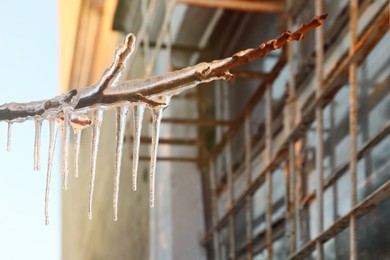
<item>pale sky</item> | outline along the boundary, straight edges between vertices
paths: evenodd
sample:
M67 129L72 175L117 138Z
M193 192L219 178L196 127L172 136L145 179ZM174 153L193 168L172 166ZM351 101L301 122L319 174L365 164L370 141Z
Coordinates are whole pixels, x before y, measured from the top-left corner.
M43 123L41 154L41 171L33 172L33 162L34 126L33 121L20 124L14 124L12 132L12 150L6 153L7 124L0 121L0 259L61 259L61 245L60 164L60 159L57 154L53 168L49 210L50 218L50 226L44 226L44 201L48 144L48 122ZM58 94L59 84L59 75L58 22L57 1L50 0L32 1L12 1L0 0L0 71L1 87L0 104L11 102L23 102L43 99L52 97Z

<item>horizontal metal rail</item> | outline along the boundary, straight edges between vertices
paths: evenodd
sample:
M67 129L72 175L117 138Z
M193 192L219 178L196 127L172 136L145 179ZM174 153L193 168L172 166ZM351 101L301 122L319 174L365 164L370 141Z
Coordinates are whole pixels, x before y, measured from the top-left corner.
M244 11L261 12L282 13L284 10L283 2L279 1L261 1L239 0L175 0L179 3L203 7L214 8L222 8L227 9Z

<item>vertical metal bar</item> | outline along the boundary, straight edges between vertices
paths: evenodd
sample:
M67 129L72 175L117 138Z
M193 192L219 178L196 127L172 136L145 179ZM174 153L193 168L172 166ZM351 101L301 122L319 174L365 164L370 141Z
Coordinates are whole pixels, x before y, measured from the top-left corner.
M211 211L212 219L212 225L215 227L217 225L218 219L218 214L216 196L216 185L215 166L214 161L212 157L210 157L209 166L209 172L211 195L211 201L212 213ZM219 239L218 229L213 229L213 239L214 255L216 260L220 260Z
M316 158L317 178L317 185L316 196L318 213L317 224L318 224L317 229L319 235L323 232L323 218L324 220L323 213L323 164L322 166L323 160L323 115L322 109L320 106L316 108L317 132ZM316 243L316 247L317 251L318 259L323 259L323 247L322 243L319 239Z
M273 259L272 236L272 195L273 191L272 182L272 172L267 170L266 177L267 192L266 197L266 245L268 253L268 259ZM266 99L266 136L265 134L266 142L266 152L267 164L270 164L272 159L272 85L268 83L265 97Z
M293 42L289 42L287 45L287 57L289 73L288 94L289 117L288 126L289 130L293 128L295 124L296 114L295 112L296 108L296 87L295 74L294 57ZM293 19L291 15L288 15L287 20L287 28L293 28ZM289 10L292 4L292 0L287 0L287 7Z
M147 64L150 56L150 52L149 35L150 28L149 24L149 20L147 16L148 2L148 0L142 0L141 3L141 7L142 21L143 19L142 23L145 24L145 33L143 39L143 48L144 54L143 52L144 63Z
M336 171L336 145L337 141L336 134L337 130L336 125L336 117L337 105L333 102L329 104L330 108L330 145L329 143L330 149L329 148L330 158L330 168L332 172ZM339 208L339 201L337 200L339 191L339 189L337 185L333 185L332 189L333 199L332 197L333 203L333 221L337 219L339 216L338 210ZM336 258L337 258L340 253L343 249L340 242L340 238L341 237L337 236L333 239L335 240L334 246L334 250Z
M294 197L295 193L295 161L294 142L291 141L289 144L288 178L286 179L287 187L287 199L288 207L287 218L289 237L289 248L288 250L290 256L296 251L297 244L296 243L296 237L297 233L296 230L295 213L296 209ZM289 132L294 128L296 115L295 111L296 103L296 86L295 77L294 56L293 43L289 42L287 46L287 57L289 72L288 95L288 117L287 125ZM292 6L292 0L286 0L287 22L287 28L293 28L293 19L288 10L290 10Z
M229 208L231 208L233 204L234 199L233 182L233 169L231 151L231 141L229 140L226 146L225 155L226 162L227 168L227 182L228 196L228 200Z
M349 115L350 138L351 142L350 153L350 161L351 183L351 207L353 208L357 203L357 133L358 107L357 100L358 96L357 95L358 88L357 81L357 63L353 61L349 67L349 81L350 89L349 100L350 106ZM354 53L354 49L358 38L358 0L350 0L350 32L351 36L350 41L350 46L349 53L351 57ZM357 259L357 221L356 217L352 212L350 220L350 259L354 260Z
M138 50L141 43L143 42L144 45L149 45L150 24L149 23L154 15L155 15L156 8L158 1L159 0L147 0L141 4L148 5L140 8L144 8L146 7L146 11L142 16L142 23L137 33L137 40L135 44L135 50ZM149 60L150 56L150 49L149 47L145 50L148 52L145 57L148 59L145 60L145 67L147 63L148 64L147 60ZM133 67L133 63L134 63L136 59L130 59L129 64L129 66L127 66L128 70ZM145 75L146 73L146 69L144 73ZM125 74L127 73L122 73ZM141 10L142 13L142 9Z
M296 208L295 203L295 186L296 182L295 177L295 161L294 146L293 142L289 142L289 159L288 166L289 164L288 173L288 178L286 181L289 183L288 188L288 201L287 200L288 206L288 214L289 236L289 255L292 255L296 250L297 245L296 242L296 237L297 233L296 231L295 212Z
M172 51L171 52L172 47L172 43L171 26L171 19L168 19L167 24L165 39L166 38L167 53L168 59L167 57L168 71L171 71L172 67L172 55L171 57ZM169 13L170 11L170 1L172 0L166 0L166 13Z
M231 141L229 140L226 146L225 155L226 157L227 173L228 205L228 210L229 210L233 207L234 201L233 179L233 169L231 151ZM229 225L229 235L230 259L235 259L235 242L234 221L234 217L232 212L231 212L228 219Z
M284 173L285 183L285 187L284 204L286 205L285 218L286 219L285 224L285 239L287 239L288 247L288 255L290 255L294 252L291 250L292 244L292 237L295 235L290 231L292 231L292 227L291 223L293 222L293 215L292 210L293 210L292 206L291 191L290 172L289 157L287 157L285 161Z
M214 92L215 100L214 98L215 106L215 119L217 120L221 119L223 120L224 119L223 108L223 101L222 103L223 97L223 90L222 81L215 81L214 83L215 85ZM216 131L216 143L218 143L221 141L223 133L223 127L217 127L215 131Z
M249 188L251 184L252 178L252 166L251 159L252 155L251 136L251 127L250 123L251 119L249 114L245 120L244 130L245 146L245 166L246 180L247 188ZM252 196L250 193L246 198L246 229L247 251L247 259L250 260L253 258L252 233Z
M322 106L318 105L316 108L317 134L316 157L317 181L316 199L317 201L318 217L317 222L318 226L317 228L320 235L323 231L323 159L324 155L323 138L323 115ZM323 90L323 70L324 54L323 50L324 46L324 31L322 26L319 30L316 30L315 34L316 42L315 40L316 56L315 72L316 78L316 96L317 100L321 95ZM321 260L324 258L323 253L323 247L322 243L319 239L316 243L317 255L317 259ZM324 9L323 4L323 0L316 0L315 9L316 15L321 15Z
M298 142L292 144L293 146L293 151L291 155L295 165L295 181L294 185L295 187L294 191L295 195L294 206L295 210L296 230L297 243L296 250L300 249L300 248L303 243L303 235L302 224L300 208L300 203L302 195L302 184L301 169L302 171L301 159L299 155L297 159L296 157L296 153L301 151L302 141L298 141ZM299 164L297 164L297 160L299 160Z
M157 38L156 45L152 53L151 54L150 60L147 66L146 67L146 72L145 76L149 76L152 75L156 62L158 58L158 55L160 51L162 44L164 38L168 29L168 25L171 19L174 8L176 3L175 0L170 0L166 2L167 5L164 17L160 31Z

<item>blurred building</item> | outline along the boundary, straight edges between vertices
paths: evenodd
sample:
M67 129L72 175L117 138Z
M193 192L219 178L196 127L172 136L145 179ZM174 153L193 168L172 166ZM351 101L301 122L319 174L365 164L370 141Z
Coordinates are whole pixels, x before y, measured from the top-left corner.
M317 14L330 13L323 27L307 34L304 39L266 57L232 71L236 76L234 80L205 84L184 92L174 98L169 108L164 112L157 168L156 205L150 210L148 201L150 137L150 113L145 113L143 130L142 163L139 170L138 192L131 191L131 174L132 120L129 115L123 157L118 222L112 221L112 202L115 138L115 115L111 110L105 113L98 158L93 220L89 221L87 215L88 197L90 133L86 132L82 139L81 168L79 179L70 178L69 189L63 193L63 259L385 259L389 256L390 196L390 39L390 4L388 0L294 1L208 0L146 1L116 0L60 1L61 20L62 90L86 86L95 82L112 60L114 49L127 32L135 32L138 42L137 53L132 57L124 78L139 78L229 56L237 51L256 46L279 35L284 30L294 30Z

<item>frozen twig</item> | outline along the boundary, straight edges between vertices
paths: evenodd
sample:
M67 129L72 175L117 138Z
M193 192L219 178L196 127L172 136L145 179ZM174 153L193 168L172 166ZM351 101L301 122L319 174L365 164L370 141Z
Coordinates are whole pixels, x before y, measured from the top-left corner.
M279 49L289 41L297 41L303 38L305 33L321 25L328 15L324 14L313 18L310 22L302 24L298 30L294 32L283 32L279 38L271 40L256 47L241 51L227 58L206 63L202 63L176 71L143 79L138 79L127 81L117 84L112 84L119 75L125 63L126 59L132 52L134 48L135 38L134 34L129 34L121 45L117 49L115 53L114 61L106 71L98 82L89 87L79 90L74 89L57 97L48 100L25 103L9 103L0 106L0 120L11 122L16 121L20 122L35 117L46 117L49 115L62 116L64 108L69 107L76 109L81 109L94 106L101 104L108 105L118 103L123 101L134 102L143 102L152 107L161 105L153 97L165 94L173 95L177 94L186 89L191 88L199 84L209 82L215 80L228 80L234 76L228 71L233 68L250 62L257 59L265 56L271 51Z

